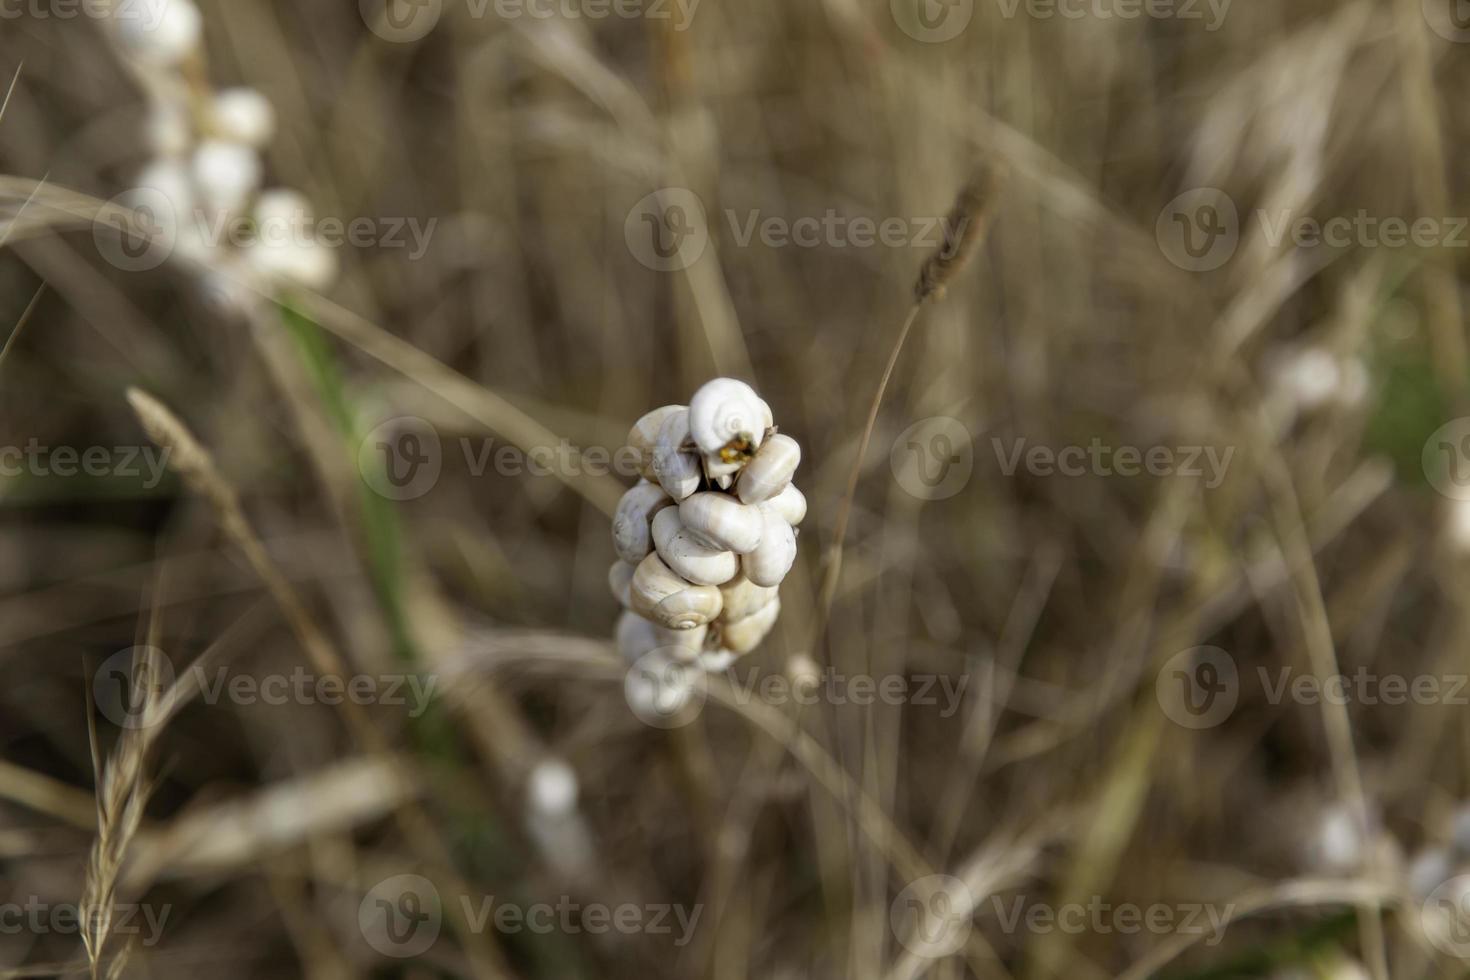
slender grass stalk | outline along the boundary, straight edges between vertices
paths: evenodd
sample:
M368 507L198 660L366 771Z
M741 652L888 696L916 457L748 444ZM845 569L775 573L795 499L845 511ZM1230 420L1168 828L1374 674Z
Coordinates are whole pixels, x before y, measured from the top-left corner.
M943 297L947 285L970 258L982 240L995 196L998 173L994 166L982 161L973 170L948 213L945 223L945 243L922 265L914 287L914 300L902 323L871 402L844 494L837 508L829 554L825 568L811 648L814 653L824 638L840 575L847 528L863 465L886 392L906 342L925 304Z

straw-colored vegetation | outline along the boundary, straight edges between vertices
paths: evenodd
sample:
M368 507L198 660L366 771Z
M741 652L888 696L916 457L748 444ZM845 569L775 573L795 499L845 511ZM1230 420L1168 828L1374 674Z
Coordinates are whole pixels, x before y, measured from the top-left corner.
M318 216L365 229L335 250L336 279L313 289L192 252L143 271L122 268L107 236L132 215L126 192L150 157L146 82L94 5L0 0L0 664L0 976L255 977L1170 978L1463 976L1470 932L1452 916L1470 860L1470 776L1470 505L1459 502L1470 428L1437 430L1470 410L1462 287L1470 201L1463 164L1469 32L1436 2L1340 0L1134 3L1129 0L768 0L546 4L441 0L439 22L417 40L391 40L375 4L202 0L202 49L179 67L190 92L248 84L270 98L277 130L262 152L267 186L299 188ZM633 420L719 375L750 380L800 446L807 513L773 633L671 719L631 704L612 638L609 519L631 476L607 471ZM484 915L486 905L639 911L635 928L517 927ZM438 477L402 493L383 468L437 440ZM709 240L689 254L647 237L680 229Z

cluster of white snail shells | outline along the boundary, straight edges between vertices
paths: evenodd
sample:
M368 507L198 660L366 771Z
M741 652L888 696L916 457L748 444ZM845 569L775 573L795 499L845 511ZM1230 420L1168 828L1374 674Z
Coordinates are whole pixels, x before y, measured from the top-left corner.
M304 196L286 189L262 189L264 168L260 154L276 135L277 115L269 99L256 89L241 85L212 92L192 61L202 58L203 20L193 0L159 0L160 9L147 16L140 10L118 6L113 13L115 38L150 95L145 134L153 157L140 171L121 204L152 215L162 226L175 253L202 267L201 283L209 298L236 309L249 301L251 282L288 283L319 290L327 288L337 276L336 254L308 233L314 218ZM239 218L247 218L257 234L238 249L225 249L217 238Z
M707 670L721 670L739 656L753 651L771 630L780 612L779 587L796 558L796 530L806 513L806 499L791 482L802 455L797 441L776 431L770 408L746 382L719 377L698 388L688 406L667 405L645 414L631 428L627 442L638 454L642 480L623 495L612 522L613 539L618 558L610 571L609 585L624 608L616 630L617 649L631 662L657 652L678 662L695 663Z

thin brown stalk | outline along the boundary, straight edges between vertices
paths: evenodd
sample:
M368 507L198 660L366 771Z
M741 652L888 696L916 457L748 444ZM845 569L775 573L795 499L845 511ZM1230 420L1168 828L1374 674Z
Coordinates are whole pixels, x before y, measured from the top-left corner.
M945 220L945 243L922 265L914 287L914 301L902 323L871 402L844 494L838 506L820 597L811 649L815 653L824 636L839 581L846 533L863 465L887 389L903 349L925 303L943 298L946 286L963 267L979 246L993 205L998 174L993 165L983 162L978 164L958 194Z
M130 388L126 396L149 436L169 453L169 464L191 488L209 500L226 535L243 554L272 597L318 674L346 678L349 673L346 661L318 625L306 605L266 549L241 507L237 492L219 472L210 454L190 431L163 403L137 388ZM401 829L425 866L456 895L470 895L468 885L455 873L449 851L428 813L410 800L394 812ZM384 735L374 726L363 707L346 698L340 706L348 732L363 749L387 760L405 786L414 783L413 775L393 753ZM460 903L448 901L445 908L479 977L508 976L508 970L495 947L481 940L459 912Z

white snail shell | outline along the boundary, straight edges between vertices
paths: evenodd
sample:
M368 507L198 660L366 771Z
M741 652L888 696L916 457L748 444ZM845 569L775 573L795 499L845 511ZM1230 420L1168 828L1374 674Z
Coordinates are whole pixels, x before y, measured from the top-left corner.
M673 502L658 484L641 482L623 494L617 507L612 524L613 539L616 552L623 561L635 565L643 559L652 549L651 522L656 513Z
M773 498L789 485L801 460L801 450L797 441L784 434L776 434L766 441L741 471L736 486L736 491L741 501L748 504L759 503Z
M619 560L613 563L609 570L608 581L610 590L615 599L626 609L631 608L631 600L629 589L636 566L625 561Z
M637 567L629 589L634 611L658 624L671 629L692 629L709 623L719 615L723 605L723 599L717 587L691 584L673 573L656 552L648 555Z
M656 513L652 525L652 535L658 554L675 574L697 585L716 586L732 580L739 571L739 560L731 551L710 545L696 538L682 523L678 509L666 508Z
M701 451L727 460L737 444L745 443L747 450L759 447L768 427L769 409L748 384L734 379L718 378L705 383L693 396L690 403L689 432Z
M187 152L193 141L192 123L187 105L181 100L169 97L164 97L155 100L150 106L145 121L146 142L156 156L167 158L182 156Z
M687 662L693 660L703 650L710 627L706 625L700 625L690 629L670 629L651 623L655 635L659 645L657 648L669 653L676 661Z
M194 208L194 182L185 166L175 160L155 160L138 173L137 188L160 192L173 207L179 220Z
M778 596L749 616L737 620L723 623L721 633L722 645L738 654L745 654L753 651L771 630L780 612L780 601Z
M696 662L701 669L708 673L717 673L725 671L736 661L737 655L731 650L722 648L707 650L700 653Z
M272 277L287 280L316 291L326 290L336 278L339 268L334 250L312 239L274 240L258 239L246 250L247 258L255 269Z
M310 236L312 210L306 198L294 190L274 188L263 192L257 197L254 212L257 234L247 253L249 260L258 270L274 277L290 280L312 289L324 289L337 277L336 253Z
M794 484L789 484L780 493L759 505L764 509L769 509L775 512L789 525L794 528L800 524L806 515L807 505L805 497Z
M742 569L746 577L755 585L770 587L778 586L790 570L794 562L797 550L794 531L775 511L763 508L764 527L760 547L741 559Z
M659 483L670 496L677 500L683 500L698 488L701 476L697 454L684 448L689 436L690 411L685 408L668 415L662 424L654 443L651 467Z
M274 237L285 238L293 236L304 237L313 219L313 213L309 201L299 192L284 188L272 188L262 191L257 197L254 208L254 217L259 236L265 238Z
M683 661L693 660L703 649L708 632L708 625L702 625L687 629L669 629L650 621L631 611L625 610L619 617L615 632L615 642L620 655L630 663L656 650L666 653L672 659Z
M237 210L257 188L261 179L261 163L255 150L244 144L222 140L208 140L200 145L193 158L193 174L195 184L205 203L212 208L229 211Z
M624 611L618 619L615 630L615 644L620 655L631 664L659 646L658 639L654 632L654 624L630 611Z
M161 11L135 9L129 12L120 8L115 16L120 41L139 60L159 66L175 66L197 48L202 31L202 19L199 11L191 0L165 0Z
M758 508L743 504L729 494L706 491L694 494L679 504L679 514L684 527L698 539L713 547L743 555L754 551L759 544L764 526L764 519Z
M637 453L639 461L638 466L639 472L645 479L656 480L652 467L654 447L663 423L673 414L688 409L680 405L666 405L651 411L639 418L630 429L627 439L627 445Z
M772 602L779 593L776 587L756 586L743 573L720 587L723 601L722 618L732 621L743 619L753 614Z
M274 109L269 100L260 92L252 88L242 86L222 90L215 95L211 112L214 127L221 138L256 148L264 147L275 134L276 120Z

